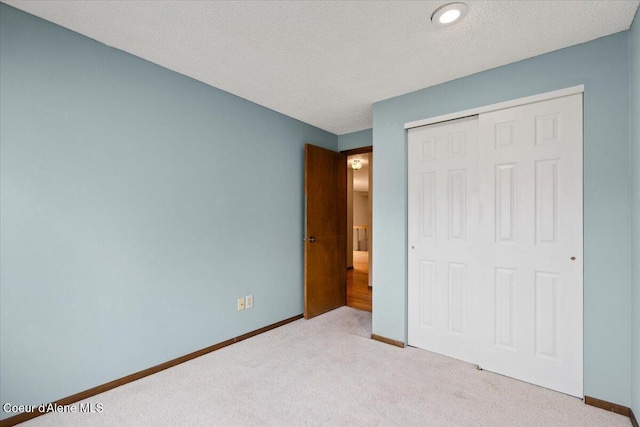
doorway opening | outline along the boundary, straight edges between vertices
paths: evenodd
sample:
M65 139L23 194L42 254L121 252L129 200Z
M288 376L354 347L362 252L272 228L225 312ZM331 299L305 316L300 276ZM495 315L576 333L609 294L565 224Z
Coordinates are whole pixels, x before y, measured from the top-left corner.
M351 150L342 152L347 156L347 273L347 306L372 312L372 282L371 278L373 231L372 224L372 178L373 156L372 147L366 147L361 149Z

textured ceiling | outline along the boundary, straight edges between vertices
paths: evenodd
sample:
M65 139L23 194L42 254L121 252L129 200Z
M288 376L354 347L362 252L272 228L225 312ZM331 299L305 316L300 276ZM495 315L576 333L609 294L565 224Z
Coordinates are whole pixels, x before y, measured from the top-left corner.
M434 10L448 1L325 1L319 2L241 1L236 2L198 1L27 1L2 0L8 4L130 53L333 133L342 134L371 127L374 102L628 29L638 6L639 1L468 1L468 14L462 22L446 28L431 25L430 17Z

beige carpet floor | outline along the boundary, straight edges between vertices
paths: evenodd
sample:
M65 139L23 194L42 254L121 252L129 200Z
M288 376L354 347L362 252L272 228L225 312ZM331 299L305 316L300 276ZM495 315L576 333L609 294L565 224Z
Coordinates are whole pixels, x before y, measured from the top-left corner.
M628 418L586 405L579 399L488 372L476 370L473 365L415 348L402 349L371 340L371 313L344 307L310 320L300 320L151 376L96 396L83 402L103 403L103 413L85 414L46 414L22 425L29 426L631 426Z

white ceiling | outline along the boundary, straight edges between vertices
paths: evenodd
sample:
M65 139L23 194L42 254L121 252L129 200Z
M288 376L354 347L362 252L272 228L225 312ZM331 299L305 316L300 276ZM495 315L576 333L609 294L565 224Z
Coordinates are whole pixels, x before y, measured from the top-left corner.
M429 22L435 8L449 1L308 1L304 2L276 1L28 1L2 0L8 4L110 45L338 135L371 127L374 102L628 29L640 1L468 1L468 14L463 21L447 28L437 27Z

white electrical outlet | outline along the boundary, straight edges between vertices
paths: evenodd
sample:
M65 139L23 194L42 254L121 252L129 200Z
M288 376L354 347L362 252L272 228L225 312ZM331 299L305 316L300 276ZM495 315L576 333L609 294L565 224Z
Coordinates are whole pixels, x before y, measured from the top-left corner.
M246 305L246 309L250 309L253 308L253 295L249 295L245 297Z
M243 298L239 298L237 301L237 310L240 311L245 309L245 299Z

